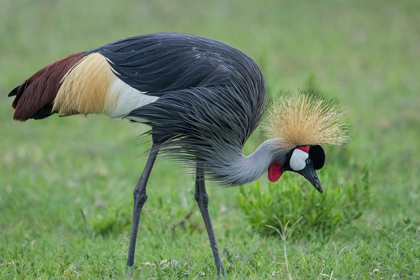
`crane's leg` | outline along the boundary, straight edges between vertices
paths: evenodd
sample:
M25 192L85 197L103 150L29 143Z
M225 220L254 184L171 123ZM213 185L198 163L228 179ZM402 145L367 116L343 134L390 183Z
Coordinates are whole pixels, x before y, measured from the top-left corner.
M222 261L220 257L218 248L210 217L208 209L208 204L209 198L205 188L205 183L204 172L202 168L197 164L196 173L195 196L196 200L204 221L208 235L213 254L215 262L217 269L218 276L220 277L220 271L224 277L225 275L225 270L223 266Z
M135 251L136 241L139 223L142 208L148 197L146 193L146 188L147 182L159 150L160 145L153 143L149 156L141 176L139 180L134 189L133 194L134 199L133 212L131 233L129 247L128 258L127 262L126 273L131 276L133 272L133 268Z

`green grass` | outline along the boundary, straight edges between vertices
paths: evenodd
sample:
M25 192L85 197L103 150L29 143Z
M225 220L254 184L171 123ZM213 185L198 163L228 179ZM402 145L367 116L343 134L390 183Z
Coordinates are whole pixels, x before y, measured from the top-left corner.
M133 188L143 168L144 158L139 156L151 146L135 140L147 127L100 116L61 118L54 116L42 121L14 122L7 92L43 66L63 56L129 36L160 31L173 31L197 34L221 40L242 50L256 60L263 70L268 86L269 97L284 91L312 88L329 98L339 101L351 126L351 140L345 148L327 147L327 165L319 173L327 195L338 193L341 186L347 189L369 171L368 202L363 207L361 216L333 226L328 233L316 226L308 228L301 219L285 241L272 228L250 221L249 214L241 209L241 194L254 191L258 184L265 194L273 192L272 198L282 199L275 191L291 189L282 202L275 207L316 192L308 183L292 174L271 185L265 176L257 183L237 188L209 188L210 209L220 250L229 279L279 279L291 277L295 279L420 279L420 218L419 214L420 122L420 51L420 6L417 1L206 1L17 1L0 1L0 279L76 279L123 278L128 244ZM186 174L172 162L159 161L152 172L148 189L149 199L142 214L135 264L135 279L178 279L216 278L215 269L203 223L193 197L193 177ZM256 131L247 144L243 152L251 153L264 139L262 131ZM340 198L324 207L314 206L313 210L343 212ZM287 212L291 225L302 216L298 213ZM269 208L260 217L272 219L275 210ZM314 213L327 226L331 216ZM272 220L271 226L280 229L281 225ZM144 265L148 262L157 266Z

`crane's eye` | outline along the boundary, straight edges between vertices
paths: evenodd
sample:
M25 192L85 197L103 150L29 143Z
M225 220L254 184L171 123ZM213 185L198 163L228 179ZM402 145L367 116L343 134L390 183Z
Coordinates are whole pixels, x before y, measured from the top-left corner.
M306 164L310 164L312 162L311 159L307 158L309 159L306 159Z

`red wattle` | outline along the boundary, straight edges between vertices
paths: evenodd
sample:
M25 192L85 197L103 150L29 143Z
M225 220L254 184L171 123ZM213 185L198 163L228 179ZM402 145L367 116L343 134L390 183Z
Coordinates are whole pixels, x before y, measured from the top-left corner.
M308 145L304 146L297 147L297 148L307 153L309 153L310 146Z
M281 174L280 170L282 166L282 164L280 163L275 163L271 165L270 164L268 171L268 178L271 182L275 182L280 178L282 174Z

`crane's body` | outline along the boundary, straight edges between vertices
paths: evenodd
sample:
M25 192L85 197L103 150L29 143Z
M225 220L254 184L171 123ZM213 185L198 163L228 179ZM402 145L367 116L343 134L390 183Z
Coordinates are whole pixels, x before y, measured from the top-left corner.
M176 155L176 159L186 162L200 163L209 177L224 185L236 185L246 183L244 177L237 174L238 170L232 170L233 160L242 161L242 148L248 138L260 121L264 107L265 91L263 77L257 65L243 53L222 43L205 38L185 34L161 33L128 38L85 52L73 55L47 66L14 90L11 95L16 94L14 105L16 109L14 118L23 121L29 118L43 118L57 112L61 116L80 114L103 113L112 117L123 118L151 125L153 141L162 144L161 151L171 155ZM242 170L244 174L249 174L249 170ZM54 82L54 87L48 85ZM40 100L37 104L34 100Z
M238 50L220 42L192 35L173 33L159 33L128 38L87 51L74 54L53 63L40 70L11 92L8 96L16 96L12 105L15 109L14 120L43 119L57 112L61 116L80 114L102 113L115 118L124 118L149 125L153 144L148 160L134 191L133 221L127 266L132 271L138 226L141 210L147 198L146 189L147 181L158 153L164 153L174 159L193 166L196 171L195 196L206 226L218 272L225 273L219 254L208 211L208 197L203 183L206 177L226 186L240 185L255 180L268 170L269 179L274 182L279 179L283 171L294 171L303 175L322 193L322 188L315 171L323 166L325 156L319 144L335 142L318 134L326 129L326 136L331 136L328 131L329 125L313 123L316 128L308 133L316 137L302 138L302 133L284 137L280 135L263 143L251 156L242 155L243 145L259 123L264 112L265 88L263 76L254 61ZM293 130L302 123L285 121L285 130ZM311 106L311 100L302 99L295 102L304 104L299 108ZM315 110L315 119L323 119L318 116L326 110Z

